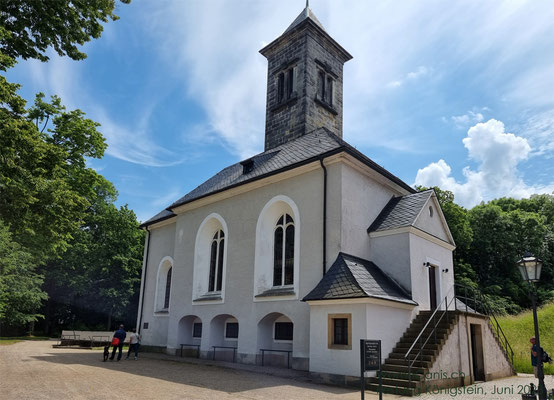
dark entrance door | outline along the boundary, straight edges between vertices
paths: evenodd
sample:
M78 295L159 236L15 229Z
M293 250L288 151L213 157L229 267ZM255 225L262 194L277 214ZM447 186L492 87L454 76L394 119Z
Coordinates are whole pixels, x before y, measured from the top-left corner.
M481 326L476 324L470 324L471 338L472 363L474 378L475 381L484 381L485 379L484 365L483 352L483 346Z
M437 298L436 277L436 268L430 264L429 269L429 281L430 309L434 311L437 307Z

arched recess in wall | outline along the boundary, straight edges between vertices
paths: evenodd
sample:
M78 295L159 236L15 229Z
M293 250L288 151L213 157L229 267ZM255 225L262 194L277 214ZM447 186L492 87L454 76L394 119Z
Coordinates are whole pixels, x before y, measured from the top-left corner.
M218 213L212 213L205 218L201 224L197 232L195 244L194 263L192 300L199 304L207 304L217 302L223 302L225 290L228 239L229 235L227 225L224 219Z
M298 298L300 249L300 215L297 206L291 198L283 195L278 195L271 199L263 208L258 218L256 230L254 287L254 301L281 300L289 300L293 298Z
M166 255L160 262L158 267L155 303L155 312L167 312L169 311L171 291L174 261L172 257Z

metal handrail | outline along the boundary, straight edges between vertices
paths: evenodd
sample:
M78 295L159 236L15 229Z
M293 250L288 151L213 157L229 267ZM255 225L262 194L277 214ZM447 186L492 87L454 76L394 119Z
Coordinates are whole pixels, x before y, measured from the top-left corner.
M479 298L480 305L487 316L489 316L489 324L493 333L496 329L496 335L505 354L509 359L513 366L513 362L514 352L497 320L496 316L492 309L488 304L487 300L484 295L474 288L459 284L454 285L464 289L464 302L466 306L466 312L468 312L468 304L467 300L473 300L474 304L474 311L478 312L477 298ZM467 296L467 290L473 291L473 299ZM494 322L493 326L490 316Z
M488 317L488 322L493 334L496 329L496 336L503 351L513 366L513 358L514 352L505 335L492 310L483 294L476 289L455 283L441 302L430 316L428 320L404 356L404 358L408 363L408 379L411 384L411 370L418 358L422 363L423 349L433 335L436 343L436 334L437 328L443 317L448 315L448 307L454 301L454 312L458 309L456 301L458 297L462 298L462 296L458 296L456 292L456 288L463 288L465 296L463 296L466 312L468 312L468 300L473 300L473 311L477 313L478 303L477 299L479 298L479 305ZM427 336L422 344L422 337L429 326L433 321L433 327ZM410 362L410 355L418 343L419 345L419 350ZM472 290L473 298L467 297L467 289ZM454 294L450 300L447 299L451 291L454 291ZM442 311L440 315L437 321L437 312ZM440 309L444 304L444 310ZM491 316L494 322L494 326L491 320Z
M425 325L406 354L404 355L405 360L409 362L408 367L408 380L411 385L411 370L413 366L417 360L419 355L420 360L418 361L422 362L423 350L433 334L436 343L436 332L438 324L439 324L444 316L448 314L448 306L451 302L455 303L456 297L454 292L454 296L448 302L448 293L429 318L429 321ZM428 326L432 319L434 323L433 329L426 338L424 343L421 343L421 338ZM409 360L409 355L412 350L416 344L419 339L419 352L414 356L412 361ZM436 315L440 308L444 303L445 307L438 321L436 321ZM452 287L449 293L455 287ZM454 311L456 308L454 306Z
M414 342L405 355L404 358L407 358L409 354L412 350L416 343L420 338L431 321L431 318L434 318L435 314L439 311L441 306L447 301L448 294L455 289L453 285L445 297L437 307L430 317L429 316L429 320L422 329L421 331L414 341Z

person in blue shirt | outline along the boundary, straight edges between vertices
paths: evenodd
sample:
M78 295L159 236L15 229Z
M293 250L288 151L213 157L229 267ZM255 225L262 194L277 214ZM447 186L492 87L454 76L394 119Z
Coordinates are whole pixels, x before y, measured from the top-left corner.
M110 358L113 362L117 348L119 351L117 361L121 361L120 360L122 356L122 352L124 341L126 337L126 333L123 325L120 325L118 330L114 333L113 337L119 339L119 341L118 345L114 345L112 354Z
M531 337L533 338L530 338L530 343L532 344L531 351L531 363L533 367L534 373L535 378L538 378L538 360L539 352L537 344L536 346L536 341L535 337Z

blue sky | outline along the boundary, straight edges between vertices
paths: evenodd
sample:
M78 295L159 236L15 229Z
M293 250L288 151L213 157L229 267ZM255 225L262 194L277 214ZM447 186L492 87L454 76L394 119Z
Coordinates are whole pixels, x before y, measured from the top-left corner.
M526 197L533 193L552 193L554 189L554 10L550 1L394 1L312 0L309 5L329 34L355 57L344 66L344 139L409 184L438 185L455 193L457 202L467 207L501 196ZM20 94L31 101L37 91L59 95L68 108L80 108L99 123L109 145L105 158L89 163L118 187L120 204L128 203L140 220L146 220L226 166L263 150L267 62L257 51L280 35L304 7L304 0L163 0L134 0L130 5L118 4L119 21L107 23L102 37L83 46L89 58L78 62L51 54L50 62L22 61L8 73L9 80L23 84Z

